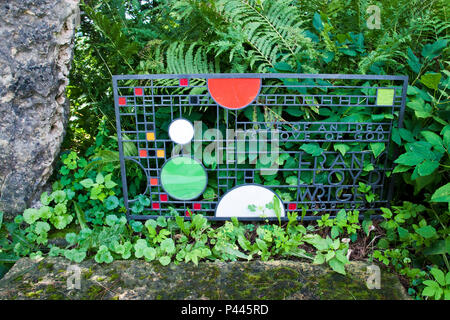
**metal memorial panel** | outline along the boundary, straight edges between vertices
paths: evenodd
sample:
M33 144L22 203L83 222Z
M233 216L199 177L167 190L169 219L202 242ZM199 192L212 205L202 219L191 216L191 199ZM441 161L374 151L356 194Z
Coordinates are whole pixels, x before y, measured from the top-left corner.
M129 219L142 220L177 214L188 218L194 213L200 213L212 220L226 220L235 216L242 220L286 219L289 212L298 211L304 220L318 219L324 214L335 215L341 209L377 214L380 207L388 206L393 190L391 175L394 150L390 140L394 129L402 126L408 80L406 76L369 75L271 74L182 74L176 75L113 75L113 86L124 201Z

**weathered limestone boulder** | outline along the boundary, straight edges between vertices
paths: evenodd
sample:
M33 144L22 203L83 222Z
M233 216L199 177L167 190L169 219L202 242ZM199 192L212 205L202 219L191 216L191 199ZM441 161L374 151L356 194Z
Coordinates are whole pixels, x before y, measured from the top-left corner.
M52 165L58 154L69 112L65 94L72 53L74 31L79 19L79 0L13 0L0 2L0 180L0 209L11 216L22 211L30 204L31 200L39 194L52 172Z
M347 276L341 275L324 266L319 266L297 261L277 261L263 262L259 261L241 262L201 262L197 267L192 263L186 264L163 266L156 262L149 263L141 260L115 261L110 264L98 264L91 260L84 261L77 265L79 269L68 269L74 263L62 258L46 258L40 261L33 261L27 257L19 260L0 282L0 299L156 299L186 299L190 300L203 299L216 299L220 300L237 299L400 299L409 299L397 277L389 272L381 271L381 289L368 289L366 282L368 276L366 263L354 262L347 266ZM80 287L68 290L67 283L76 284L74 277L79 270Z

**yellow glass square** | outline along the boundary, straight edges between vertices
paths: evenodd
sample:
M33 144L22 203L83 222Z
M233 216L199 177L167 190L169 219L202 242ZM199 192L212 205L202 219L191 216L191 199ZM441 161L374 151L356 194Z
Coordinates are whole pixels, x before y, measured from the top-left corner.
M154 132L148 132L147 135L147 140L149 141L153 141L155 140L155 136Z
M158 151L157 149L157 157L159 158L163 158L165 154L164 150L163 149L159 149Z
M394 104L394 96L395 92L394 89L378 89L377 92L377 105L383 105L390 106Z

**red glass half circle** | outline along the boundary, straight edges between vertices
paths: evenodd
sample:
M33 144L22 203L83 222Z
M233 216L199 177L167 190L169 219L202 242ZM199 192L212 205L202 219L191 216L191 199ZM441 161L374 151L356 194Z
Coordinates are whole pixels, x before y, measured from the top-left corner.
M223 107L230 109L240 109L247 106L256 98L260 91L261 85L261 79L257 78L213 78L208 80L208 91L216 103Z

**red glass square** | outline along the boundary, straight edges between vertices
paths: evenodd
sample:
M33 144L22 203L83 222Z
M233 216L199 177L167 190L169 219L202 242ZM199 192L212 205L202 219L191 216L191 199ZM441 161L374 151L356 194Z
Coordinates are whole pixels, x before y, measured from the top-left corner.
M165 194L161 194L160 196L160 200L161 202L165 202L168 201L168 196Z
M135 88L134 90L134 94L137 96L142 96L143 94L143 89L141 88Z
M193 209L196 210L201 210L201 204L199 203L194 203L193 205Z
M188 79L180 79L179 84L180 82L180 86L188 86Z
M190 214L188 210L186 210L185 215L188 217L190 217Z
M288 205L288 209L291 210L296 210L297 208L297 204L293 203L291 203Z
M147 157L147 150L139 150L139 156L143 158Z
M152 205L152 209L159 209L160 208L160 204L158 203L153 203Z
M150 178L150 185L153 186L157 186L158 184L158 179L156 178Z
M126 105L126 98L124 97L119 97L118 101L119 105Z

